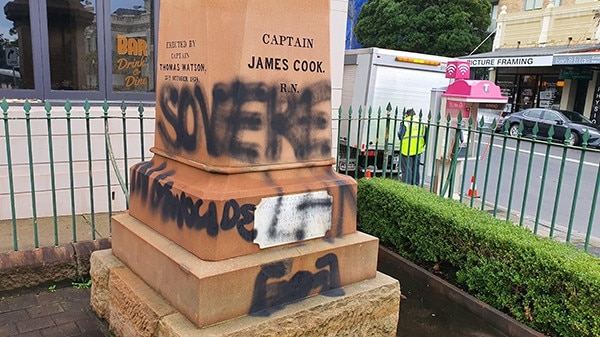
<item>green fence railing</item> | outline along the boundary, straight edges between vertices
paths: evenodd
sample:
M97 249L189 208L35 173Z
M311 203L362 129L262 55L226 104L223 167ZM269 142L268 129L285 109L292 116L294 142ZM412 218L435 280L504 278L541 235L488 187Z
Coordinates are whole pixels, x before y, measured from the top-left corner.
M600 180L600 150L588 146L592 126L582 134L570 136L577 131L566 128L561 122L547 127L542 120L528 129L521 123L500 127L498 118L482 117L478 119L463 119L460 113L455 118L429 113L418 112L418 119L407 120L403 112L388 105L386 112L358 109L358 113L340 110L335 122L339 131L336 166L338 172L358 178L375 176L401 180L403 173L401 167L400 142L395 134L401 124L419 123L428 129L427 144L420 158L420 186L438 194L481 209L493 215L528 227L537 234L573 244L587 251L598 252L600 232L600 218L596 214ZM561 127L565 137L556 137ZM579 144L572 144L574 139L579 139Z
M4 98L1 103L3 128L0 132L0 142L5 144L0 151L0 249L7 249L10 241L13 250L97 239L98 235L110 236L110 217L113 213L126 210L128 206L128 170L131 163L142 161L150 154L145 144L153 139L154 114L146 115L142 102L130 108L124 102L111 108L107 102L92 105L87 101L75 105L68 101L61 107L52 107L50 103L33 104L28 101L10 106Z
M595 213L600 189L600 150L589 147L590 133L578 135L580 144L572 145L571 130L566 130L563 139L554 139L554 127L549 128L550 139L543 139L539 126L526 130L522 124L499 128L495 118L463 119L460 113L455 119L435 113L418 112L412 120L405 119L405 110L388 106L384 109L340 109L332 123L338 134L335 145L336 171L355 177L375 176L401 180L403 176L400 152L401 143L396 134L402 124L409 129L416 124L427 129L427 142L418 164L420 187L528 228L537 234L576 245L587 251L593 251L600 246L600 216ZM154 108L150 105L121 103L111 106L106 102L91 105L88 101L75 105L68 101L62 107L29 103L9 104L4 99L0 104L2 124L0 131L0 185L0 250L20 250L110 236L110 215L128 209L129 166L151 157L147 144L152 144L154 137ZM523 131L532 131L528 137L523 136Z

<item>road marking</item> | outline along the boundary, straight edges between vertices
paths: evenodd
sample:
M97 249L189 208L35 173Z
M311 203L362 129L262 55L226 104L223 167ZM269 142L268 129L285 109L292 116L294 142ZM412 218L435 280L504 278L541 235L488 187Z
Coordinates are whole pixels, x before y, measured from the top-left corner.
M585 161L584 160L583 165L586 165L594 167L598 167L598 163L594 163ZM565 158L566 162L571 162L577 164L579 164L579 160L570 158ZM553 159L562 160L562 156L549 155L549 158ZM522 149L519 149L519 152L524 153L529 155L530 151ZM534 155L536 155L544 157L545 153L534 152ZM506 149L516 151L516 148L508 146L506 146ZM498 148L502 148L502 145L500 145L494 144L493 146Z

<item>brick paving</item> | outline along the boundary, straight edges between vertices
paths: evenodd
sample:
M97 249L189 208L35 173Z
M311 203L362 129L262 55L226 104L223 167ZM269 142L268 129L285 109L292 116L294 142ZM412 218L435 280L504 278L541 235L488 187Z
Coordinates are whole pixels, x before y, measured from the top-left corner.
M106 322L98 318L90 308L90 289L78 289L68 284L58 285L53 292L47 287L41 287L9 293L0 293L0 336L13 337L104 337L111 336Z

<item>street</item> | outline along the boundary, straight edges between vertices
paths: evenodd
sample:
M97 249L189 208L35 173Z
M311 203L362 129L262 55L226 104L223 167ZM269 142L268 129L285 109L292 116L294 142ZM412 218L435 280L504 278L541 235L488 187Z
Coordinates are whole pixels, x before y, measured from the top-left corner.
M510 213L517 216L517 222L531 224L535 227L549 231L555 236L569 237L571 242L582 242L588 232L594 237L600 237L600 226L594 226L600 219L600 215L595 206L599 187L600 169L599 171L600 153L596 151L583 151L572 148L565 149L559 144L534 143L523 140L519 142L496 134L492 145L488 136L483 137L479 156L472 156L463 167L458 168L465 177L461 195L466 195L469 189L476 189L483 203L495 209ZM460 190L463 179L458 178L456 189ZM475 186L470 184L473 177ZM477 150L476 143L473 152Z

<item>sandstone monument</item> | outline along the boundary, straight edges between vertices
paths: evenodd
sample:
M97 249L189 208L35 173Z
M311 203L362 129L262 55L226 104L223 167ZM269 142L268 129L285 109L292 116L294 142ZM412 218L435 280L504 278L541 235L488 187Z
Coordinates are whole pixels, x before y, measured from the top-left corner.
M160 5L155 140L152 160L131 167L130 212L112 218L112 250L95 252L92 257L92 306L99 316L106 318L117 336L301 336L395 336L398 318L399 282L377 272L378 239L356 231L356 181L334 172L331 150L331 95L329 29L330 3L320 0L269 1L265 0L163 0Z

